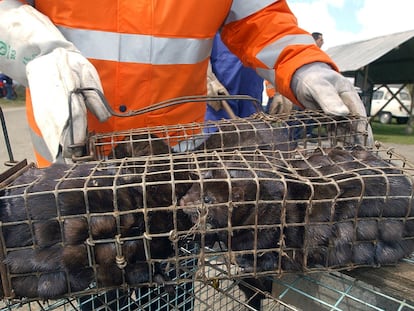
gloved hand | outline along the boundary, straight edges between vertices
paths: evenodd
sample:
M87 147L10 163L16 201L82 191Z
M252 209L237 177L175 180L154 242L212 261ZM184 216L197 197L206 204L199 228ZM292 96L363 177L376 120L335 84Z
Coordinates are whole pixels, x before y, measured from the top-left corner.
M207 95L210 96L225 95L229 95L229 93L227 90L216 77L211 68L211 66L209 63L207 74ZM216 111L218 111L223 108L222 101L209 101L208 104Z
M367 116L365 108L354 87L350 81L339 73L334 70L327 64L318 62L305 65L298 69L293 76L291 83L291 87L298 101L307 109L321 109L327 114L339 116L345 116L349 114L353 114L365 117ZM368 125L368 136L367 145L373 145L373 134L370 126ZM356 127L356 131L362 133L366 131L365 124L359 122ZM362 145L362 140L354 142Z
M98 95L94 92L85 92L84 97L80 94L72 95L71 113L73 118L70 124L70 115L68 101L70 92L78 88L89 87L102 90L100 80L95 68L80 53L57 47L53 52L39 57L29 62L26 68L30 89L35 120L53 157L58 156L59 146L62 146L62 154L64 158L71 158L71 150L67 147L72 144L84 144L87 136L87 107L100 121L104 121L110 117L110 112L106 109ZM71 136L71 128L73 132L73 143Z
M0 59L0 70L22 84L30 87L34 116L37 124L53 157L58 156L60 146L62 147L64 156L70 158L67 147L71 143L69 132L70 127L69 118L68 96L70 92L77 88L84 87L96 88L102 91L100 80L95 68L87 59L83 57L72 43L66 40L48 18L30 6L21 4L18 0L2 0L0 4L0 31L7 51ZM72 102L72 112L74 135L74 143L84 143L86 138L87 119L86 114L85 99L80 95L75 95ZM86 95L88 107L100 121L104 121L111 115L97 95L89 91Z

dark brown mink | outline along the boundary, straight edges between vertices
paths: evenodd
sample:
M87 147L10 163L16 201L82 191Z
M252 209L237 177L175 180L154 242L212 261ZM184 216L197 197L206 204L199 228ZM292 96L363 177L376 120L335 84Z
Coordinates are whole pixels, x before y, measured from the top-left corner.
M126 136L123 140L119 141L115 147L108 158L119 159L133 157L168 154L172 152L171 151L167 144L160 138L159 138L153 134L137 134Z
M57 164L45 169L30 169L3 191L0 200L0 220L4 223L5 247L37 247L36 253L32 248L19 251L9 251L5 261L15 273L30 273L45 272L46 276L31 279L41 290L31 291L32 284L27 283L27 289L21 288L17 291L22 293L41 294L43 298L55 298L71 290L81 290L81 285L86 287L97 277L101 285L110 286L119 285L119 269L115 262L114 240L116 236L125 237L136 237L136 247L123 248L123 256L132 262L124 269L132 274L125 279L135 284L147 280L150 273L145 255L142 235L147 227L151 233L168 232L172 230L185 230L192 226L187 216L182 211L170 212L165 209L173 203L173 198L180 198L188 188L183 183L173 189L170 181L171 175L167 173L153 174L151 178L152 185L147 186L145 208L153 208L145 221L143 215L144 201L140 175L118 170L119 162L96 163L92 162L69 165ZM168 238L155 238L149 242L152 257L159 259L165 259L174 254L175 247ZM88 259L87 247L91 248L97 258ZM108 268L98 268L98 275L94 276L91 264ZM48 289L50 279L62 286ZM136 271L147 270L148 272L139 277ZM160 273L156 273L158 279L167 279ZM16 286L25 285L16 278ZM180 173L175 173L177 180L188 176L179 177ZM157 212L156 207L163 207L165 210ZM172 220L177 219L177 225ZM29 217L32 221L26 222ZM21 224L15 223L22 220ZM67 286L68 280L71 285Z
M236 261L247 273L255 268L259 271L296 270L305 270L317 267L344 267L353 263L363 265L392 264L410 254L414 249L413 222L403 220L412 209L409 198L413 195L413 181L407 174L372 155L369 150L363 151L358 149L357 158L348 150L334 148L318 151L301 162L292 160L291 170L303 176L294 178L285 172L263 172L251 163L252 170L244 168L239 164L234 164L208 168L193 185L180 202L195 224L204 216L208 224L213 228L226 228L230 222L232 228L230 240L226 231L222 229L218 235L219 240L233 251L252 250L251 254L247 253L236 257ZM289 248L296 248L297 257L282 258L280 267L278 252L266 250L280 248L281 226L281 215L286 215L283 231L284 252L291 255ZM258 229L238 229L239 226L253 225L256 216ZM262 224L274 224L274 229L259 229ZM260 253L253 268L255 252L254 246ZM377 217L377 221L372 225L373 217ZM257 235L257 245L252 244ZM230 201L232 208L229 212ZM289 222L296 222L295 226Z
M253 150L257 149L264 150L273 150L286 151L292 149L288 137L288 132L282 128L276 128L267 122L252 118L246 118L235 121L236 120L224 120L219 124L209 124L206 128L207 133L203 134L205 139L200 139L201 144L196 140L196 150L213 151L248 150Z

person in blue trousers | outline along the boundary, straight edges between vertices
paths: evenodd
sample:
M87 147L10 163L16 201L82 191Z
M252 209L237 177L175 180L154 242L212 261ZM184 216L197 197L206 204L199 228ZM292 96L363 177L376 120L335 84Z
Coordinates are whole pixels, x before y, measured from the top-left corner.
M247 117L261 109L262 96L264 87L263 84L264 80L252 69L244 66L238 57L227 48L222 41L219 33L217 33L214 39L210 61L211 63L211 69L217 79L225 89L221 92L216 89L216 93L224 93L221 95L227 95L226 90L229 95L248 95L258 100L259 103L257 107L252 101L244 100L228 100L227 102L237 117ZM211 105L207 105L207 111L205 116L205 120L212 120L229 119L230 117L225 109Z

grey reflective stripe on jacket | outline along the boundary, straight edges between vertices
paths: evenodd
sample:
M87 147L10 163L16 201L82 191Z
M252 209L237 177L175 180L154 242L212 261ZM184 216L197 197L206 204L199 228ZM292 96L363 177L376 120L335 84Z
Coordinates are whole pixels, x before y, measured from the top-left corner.
M256 71L275 86L274 70L273 69L280 55L285 47L292 45L303 45L316 44L312 36L305 34L299 35L288 35L273 42L262 49L256 56L258 59L266 65L267 69L259 69Z
M84 30L69 28L58 26L63 35L76 46L85 57L94 59L123 62L163 65L168 64L196 64L206 59L210 54L212 46L213 38L205 39L183 38L168 38L156 37L148 35L130 34L90 30Z
M275 86L275 74L274 67L281 53L287 46L299 44L302 45L314 44L314 40L312 36L303 34L304 35L288 35L273 42L263 48L256 56L256 58L266 65L266 68L256 68L257 73L265 79L269 81ZM279 0L259 0L255 1L243 0L234 0L232 4L231 11L226 19L225 24L240 20L257 12L278 1Z
M270 4L278 2L278 0L258 0L254 1L250 0L233 0L230 12L225 22L225 24L242 19L259 11L270 5Z
M31 128L29 125L29 130L31 138L32 143L35 148L35 150L40 156L46 160L51 163L54 161L54 157L51 154L48 148L44 139L36 134Z

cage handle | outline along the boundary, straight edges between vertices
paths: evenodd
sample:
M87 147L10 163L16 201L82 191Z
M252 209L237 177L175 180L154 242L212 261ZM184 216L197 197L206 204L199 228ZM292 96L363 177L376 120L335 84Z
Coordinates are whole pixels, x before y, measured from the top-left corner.
M262 111L260 102L257 99L247 95L223 95L211 96L195 95L179 97L159 102L144 108L123 113L119 113L113 110L102 91L96 88L86 87L88 88L77 88L69 93L68 104L69 111L70 133L71 144L69 147L72 152L72 158L88 160L92 157L88 156L83 158L85 144L74 144L74 131L72 119L72 97L75 95L81 95L83 98L87 109L91 110L90 105L84 92L95 92L99 97L103 104L112 116L123 117L129 117L139 115L180 104L195 102L199 102L220 101L225 102L228 100L250 100L254 105L257 112ZM224 105L224 109L228 106Z
M70 112L72 109L72 95L82 95L85 101L86 106L89 110L89 104L86 97L84 93L87 92L95 92L99 97L102 102L106 108L112 116L123 117L127 117L139 115L150 112L160 109L180 104L192 102L201 102L229 100L250 100L255 106L257 112L261 112L260 104L259 100L250 96L246 95L226 95L208 96L198 95L184 96L170 99L156 103L147 107L132 111L124 113L118 113L112 109L103 93L99 89L93 88L77 88L69 93L69 106Z

